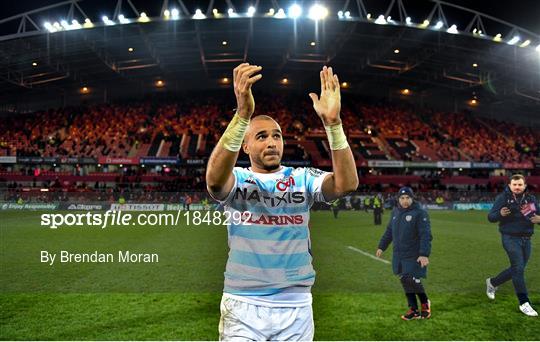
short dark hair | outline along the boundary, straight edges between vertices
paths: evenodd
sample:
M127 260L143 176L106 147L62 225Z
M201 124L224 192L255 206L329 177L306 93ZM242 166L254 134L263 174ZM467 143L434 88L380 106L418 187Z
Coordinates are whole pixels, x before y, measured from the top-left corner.
M525 184L526 182L525 176L524 176L521 174L515 174L511 176L510 181L512 181L523 180Z
M256 116L255 116L251 118L251 121L262 120L268 120L275 121L275 119L267 115L261 114Z

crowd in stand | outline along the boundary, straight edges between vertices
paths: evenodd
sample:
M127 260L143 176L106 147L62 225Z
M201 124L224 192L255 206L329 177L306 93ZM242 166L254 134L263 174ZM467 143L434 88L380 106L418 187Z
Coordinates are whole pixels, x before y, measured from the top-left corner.
M517 150L511 140L517 138L520 133L513 125L498 126L505 135L493 128L490 128L474 117L461 113L450 114L446 113L435 113L432 117L432 121L439 132L444 132L446 140L450 142L461 151L462 156L469 160L481 162L522 162L527 158Z
M234 104L230 103L229 96L221 98L217 96L207 99L187 97L167 102L149 101L127 104L109 104L75 108L67 108L22 115L14 115L0 121L0 155L74 157L127 157L135 154L142 144L150 144L159 133L165 140L189 132L208 134L208 144L215 144L232 115ZM523 162L539 158L540 148L540 131L511 124L477 118L469 113L422 112L415 109L386 104L369 104L351 99L343 100L342 117L349 134L369 134L375 137L400 137L407 140L424 141L436 154L438 160L493 162ZM259 95L257 99L257 114L265 114L273 117L280 123L288 142L303 139L313 133L324 133L321 122L314 112L308 98L292 95Z
M178 144L183 133L206 135L207 153L216 143L233 115L234 105L229 95L217 94L210 97L190 96L162 101L148 100L123 104L104 104L84 107L50 110L29 114L13 115L0 120L0 156L80 157L127 157L137 155L142 145L148 146L158 139ZM490 162L540 162L540 132L533 128L476 117L469 113L444 113L385 103L372 103L344 97L342 109L342 118L349 137L366 137L380 142L385 139L401 139L405 142L422 142L434 152L430 160ZM150 174L150 170L139 167L125 167L114 171L117 176L113 186L98 182L89 184L64 182L60 179L44 182L34 180L32 187L48 187L52 192L39 194L26 194L44 202L52 200L68 201L80 196L101 201L117 201L120 196L127 201L181 201L182 191L205 192L204 167L196 168L165 168L153 172L158 176L174 176L151 183L141 181L141 176ZM276 119L282 128L286 142L290 145L312 136L324 134L324 127L315 113L309 98L296 95L257 94L256 114L266 114ZM441 175L426 175L415 186L422 195L421 199L431 203L437 200L452 201L459 200L457 189L440 184ZM23 190L28 184L11 182L3 186L4 201L24 196ZM360 184L359 193L392 193L401 185ZM477 200L483 200L482 193L493 193L501 189L499 185L487 184L458 189L477 194ZM423 161L429 159L418 149L399 157L404 160ZM301 160L311 159L303 148L293 151L288 155ZM28 166L14 173L36 176L35 166ZM66 175L88 175L86 168L77 166L73 172L65 171ZM0 173L6 171L2 165ZM61 178L63 172L56 172Z

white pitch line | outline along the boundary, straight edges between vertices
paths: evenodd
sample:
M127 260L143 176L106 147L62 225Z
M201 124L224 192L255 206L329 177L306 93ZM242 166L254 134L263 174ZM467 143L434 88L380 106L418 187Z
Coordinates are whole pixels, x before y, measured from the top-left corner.
M371 258L378 261L382 262L386 264L390 264L390 262L386 260L376 257L376 256L359 249L351 246L347 246L347 248L362 254Z

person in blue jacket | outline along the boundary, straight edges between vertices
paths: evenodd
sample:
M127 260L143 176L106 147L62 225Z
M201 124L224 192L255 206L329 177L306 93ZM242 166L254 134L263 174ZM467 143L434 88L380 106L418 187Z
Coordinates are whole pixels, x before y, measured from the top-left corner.
M431 305L420 278L426 277L430 254L432 237L429 217L427 212L414 200L413 190L409 187L402 187L398 193L398 201L392 212L387 228L380 241L375 255L379 258L393 241L393 255L392 262L393 272L399 277L407 298L409 310L400 317L404 320L427 319L431 318ZM421 309L419 312L416 296L420 300Z
M538 316L538 314L533 308L530 303L524 277L525 268L530 257L531 253L531 238L534 232L534 224L540 223L540 217L537 211L537 202L534 196L526 192L526 186L525 177L519 173L511 177L509 185L505 189L503 193L498 195L493 206L488 215L489 222L498 222L502 240L502 244L509 258L511 266L500 273L495 277L486 279L486 293L489 299L495 299L495 293L498 287L511 279L513 283L515 291L519 301L519 308L521 312L528 316Z

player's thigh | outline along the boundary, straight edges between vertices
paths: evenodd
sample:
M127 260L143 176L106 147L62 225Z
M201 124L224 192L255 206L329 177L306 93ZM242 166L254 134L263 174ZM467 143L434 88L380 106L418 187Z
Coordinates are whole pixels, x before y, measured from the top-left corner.
M223 297L220 306L221 315L219 325L219 341L242 341L265 340L268 321L270 317L264 317L269 315L265 312L261 312L261 308L250 304L238 301L234 299Z
M523 242L524 263L526 265L530 258L532 252L532 248L531 239L529 238L525 238Z
M273 313L273 320L275 325L279 326L279 330L271 338L271 340L284 341L312 341L314 336L314 323L312 306L312 305L295 308L282 308Z
M502 234L502 240L503 246L508 256L510 262L513 267L521 266L525 263L523 250L520 243L520 238L506 235Z

